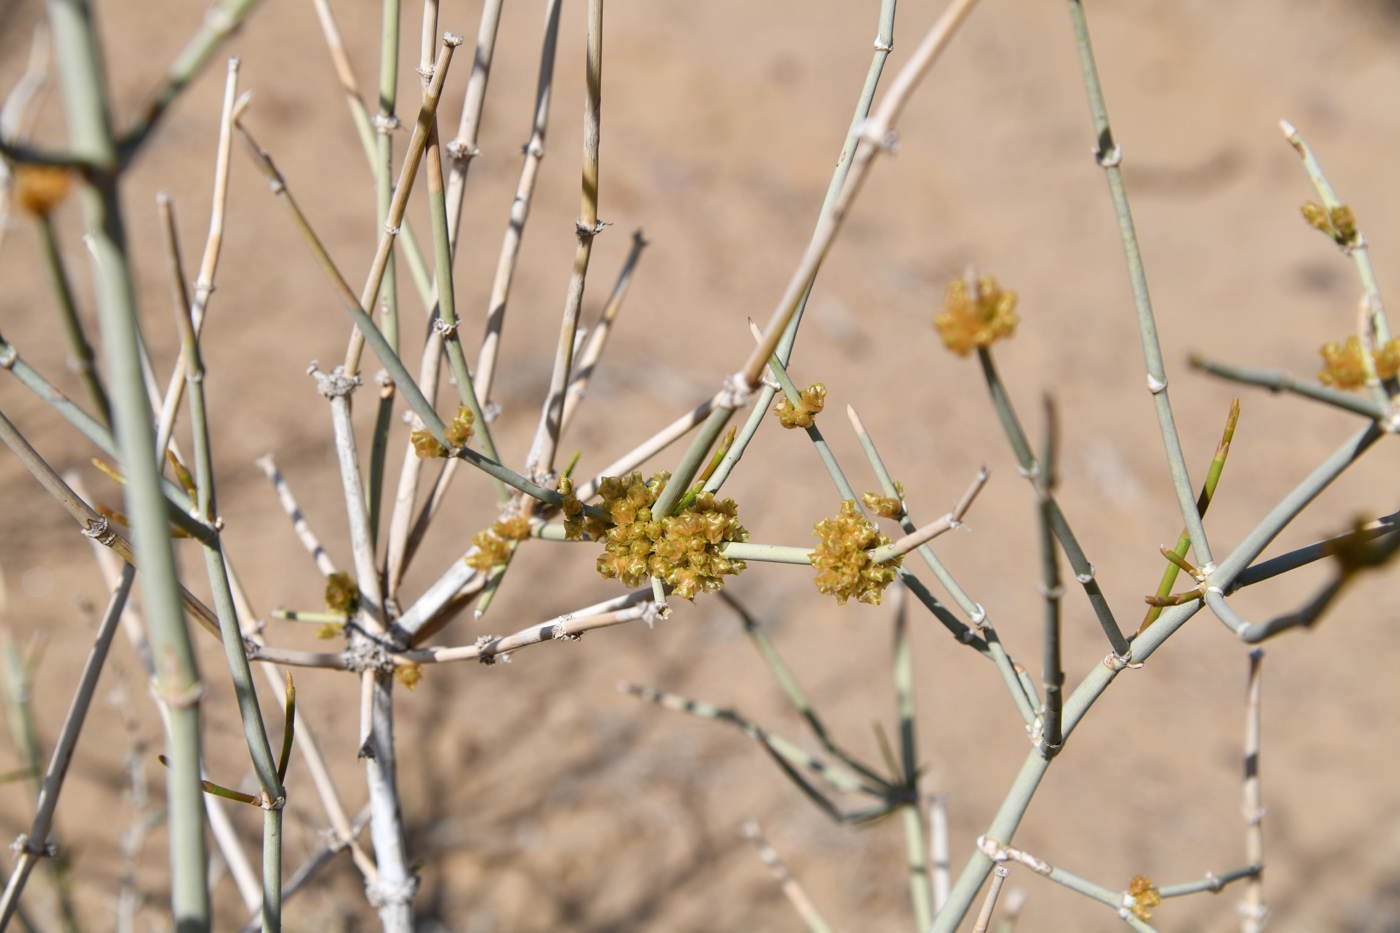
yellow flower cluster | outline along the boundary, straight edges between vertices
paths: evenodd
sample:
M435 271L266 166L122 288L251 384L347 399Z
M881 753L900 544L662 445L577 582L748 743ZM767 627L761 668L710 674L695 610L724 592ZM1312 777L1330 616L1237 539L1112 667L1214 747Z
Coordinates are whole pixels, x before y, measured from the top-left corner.
M881 517L893 519L904 513L903 497L904 489L902 482L895 481L894 485L897 492L896 496L886 497L880 496L874 492L867 492L863 494L862 499L867 509Z
M488 529L473 536L472 543L477 548L477 552L464 559L467 565L483 572L489 571L492 567L505 564L509 558L511 547L510 542L523 540L529 537L530 529L529 520L522 515L510 519L497 521Z
M852 595L862 602L877 606L881 602L883 589L896 578L901 557L877 565L870 559L869 549L889 544L891 540L870 524L853 500L845 500L837 517L816 522L813 534L822 539L809 560L818 571L815 582L820 593L836 596L839 605L844 605Z
M585 536L594 541L598 540L606 533L608 526L601 520L585 516L582 504L575 495L575 488L570 477L560 476L558 483L558 490L562 498L561 509L564 515L565 535L566 540L582 540Z
M1347 248L1357 244L1358 232L1354 215L1349 206L1341 205L1330 210L1315 202L1309 201L1302 206L1301 211L1305 219L1310 225L1331 237L1340 247Z
M432 434L426 427L411 431L410 440L418 459L438 458L447 456L447 450Z
M823 383L815 383L799 392L801 407L795 407L789 399L784 398L773 409L783 427L788 429L812 427L814 416L823 410L826 393L826 389Z
M473 434L474 416L471 410L463 404L458 410L452 421L446 426L445 437L448 442L455 447L464 447L468 440Z
M724 557L719 548L726 542L747 540L747 532L737 521L736 505L732 499L717 501L712 493L702 492L678 515L653 518L652 507L671 475L663 471L654 475L649 485L638 471L626 478L604 477L599 486L603 509L609 513L614 523L599 537L606 542L604 553L597 559L597 570L604 578L615 578L630 588L644 585L653 574L672 586L675 594L687 599L722 588L722 576L741 573L746 563ZM582 526L587 531L588 520Z
M976 347L988 347L999 338L1012 336L1020 318L1015 312L1017 294L1013 291L1003 291L993 276L978 279L975 299L968 282L960 278L950 282L945 295L943 312L934 317L933 324L940 334L946 347L963 357Z
M409 691L413 691L421 680L422 676L422 664L405 664L394 669L395 676L399 683Z
M470 409L463 405L459 407L457 413L446 427L445 434L447 441L455 447L463 447L474 432L474 417ZM447 457L449 452L432 434L427 428L421 428L412 432L410 436L411 443L418 458L422 459Z
M1346 390L1360 388L1366 384L1365 351L1358 336L1352 335L1344 344L1336 342L1325 344L1319 351L1324 360L1324 368L1317 377L1323 384ZM1389 379L1400 370L1400 339L1393 339L1372 353L1372 358L1377 375L1382 379Z
M348 572L338 572L328 577L324 593L324 602L329 610L349 616L354 615L358 608L359 592L355 579ZM329 622L320 626L315 634L318 639L331 639L342 633L344 625Z
M56 166L22 164L16 166L14 178L14 201L25 211L36 216L45 216L52 212L65 197L70 189L71 175L67 169Z
M359 595L357 584L354 578L348 572L338 572L328 577L324 595L325 604L329 610L351 615L357 611Z
M1150 879L1138 874L1132 878L1130 882L1128 892L1136 901L1132 909L1133 914L1140 920L1147 921L1152 915L1152 909L1160 905L1162 900L1161 895Z

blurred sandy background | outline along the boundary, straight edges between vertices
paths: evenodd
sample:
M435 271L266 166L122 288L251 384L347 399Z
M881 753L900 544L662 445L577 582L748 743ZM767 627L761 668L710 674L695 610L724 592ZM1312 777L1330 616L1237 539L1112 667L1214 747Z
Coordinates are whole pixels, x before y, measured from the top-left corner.
M1040 640L1033 499L994 420L975 362L948 355L928 325L948 281L971 261L1021 294L1022 328L997 357L1029 429L1037 430L1040 393L1053 391L1064 415L1061 500L1124 627L1135 626L1180 525L1147 392L1116 229L1093 142L1063 5L987 0L906 110L898 154L878 166L818 281L791 369L796 382L828 385L827 436L857 488L875 487L841 411L859 409L918 519L944 514L983 462L993 477L961 532L937 548L1019 658L1038 670ZM736 731L643 706L614 690L620 677L732 706L792 738L802 732L731 614L705 598L649 631L639 624L519 653L511 665L430 668L415 693L398 692L400 778L413 858L422 859L421 929L471 931L800 929L799 923L737 827L754 816L838 930L909 929L901 832L893 821L863 830L832 826ZM1286 115L1304 132L1370 240L1382 287L1393 286L1400 239L1400 14L1390 2L1090 2L1090 23L1137 220L1188 464L1202 477L1235 389L1188 371L1187 351L1312 375L1319 345L1351 331L1359 289L1349 262L1298 216L1312 189L1275 123ZM651 240L591 396L565 446L589 475L710 393L749 351L746 317L766 321L807 241L870 56L877 2L612 3L606 11L601 209L584 319L595 317L637 227ZM1320 628L1266 645L1264 770L1268 897L1275 930L1368 931L1400 929L1400 722L1392 676L1400 648L1393 571L1355 586ZM235 150L231 217L205 341L225 539L258 610L319 607L322 584L252 459L272 451L338 563L349 566L326 407L303 370L341 356L349 325L290 224L240 150ZM1099 702L1045 780L1015 842L1051 862L1117 889L1139 872L1167 884L1242 865L1241 746L1247 649L1205 612ZM266 2L228 46L257 96L248 118L352 283L361 282L376 240L371 182L308 2ZM506 328L495 435L510 463L523 460L542 398L573 251L581 133L584 3L565 3L548 146ZM93 627L89 607L105 600L87 544L9 454L0 458L0 560L8 593L3 622L19 640L49 634L35 692L41 741L51 747ZM1027 753L1026 734L993 669L919 611L915 633L927 788L949 793L956 875ZM730 586L765 622L838 736L866 760L879 761L871 723L892 724L889 606L834 608L799 567L754 565ZM475 343L528 129L544 4L507 3L466 205L457 276L463 331ZM173 193L189 258L202 246L223 73L222 54L175 107L124 187L148 339L161 374L172 365L174 337L152 194ZM1224 553L1360 422L1303 400L1242 390L1244 413L1208 529ZM57 823L75 858L79 903L93 930L109 929L121 872L117 838L132 819L121 762L132 748L117 708L99 702L79 747ZM805 438L768 426L728 486L754 541L800 545L839 502ZM592 572L593 547L527 546L484 621L459 620L437 638L444 645L507 632L619 592ZM194 0L100 4L115 111L124 122L205 12ZM20 223L0 254L0 330L75 398L29 225ZM1281 536L1273 554L1395 509L1393 445L1383 442ZM303 670L297 689L352 812L364 802L350 680ZM493 518L485 478L463 473L404 590L411 599ZM86 463L92 451L11 378L2 379L0 406L60 469L79 469L98 498L115 505L120 492ZM287 906L288 930L376 929L344 854ZM252 780L218 646L200 635L211 777L226 783ZM1117 929L1113 913L1016 868L1009 883L1028 891L1023 930ZM158 727L129 647L118 642L99 696L124 688L149 746L144 765L159 801ZM286 836L289 871L321 845L322 810L294 757ZM1073 686L1107 651L1086 601L1074 590L1066 601L1066 671ZM1237 927L1234 892L1167 903L1153 921L1166 931ZM377 75L379 7L359 0L335 7L362 83ZM1328 575L1316 568L1236 597L1237 609L1256 621L1299 605ZM21 71L39 3L0 4L0 87ZM140 929L163 929L165 855L157 832L142 855ZM405 3L400 115L416 112L419 10ZM941 7L902 3L887 83ZM59 216L83 311L93 314L75 203ZM20 784L0 789L3 831L27 830L31 803ZM448 0L440 26L474 37L479 8ZM455 128L469 60L459 56L440 113ZM223 929L246 917L227 877L215 895ZM52 930L51 889L37 875L26 904ZM309 627L271 623L272 643L313 648ZM61 104L50 95L37 137L62 143ZM421 310L405 285L406 341L421 339ZM189 585L203 590L200 555L184 551ZM252 812L236 814L255 853L258 829ZM416 194L411 217L426 241L426 208ZM0 771L18 761L1 742Z

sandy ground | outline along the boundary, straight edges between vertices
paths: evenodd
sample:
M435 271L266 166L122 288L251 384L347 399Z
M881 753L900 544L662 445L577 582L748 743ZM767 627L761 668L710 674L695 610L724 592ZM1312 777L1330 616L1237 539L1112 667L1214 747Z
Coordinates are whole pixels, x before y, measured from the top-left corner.
M1010 651L1035 668L1040 649L1034 502L995 421L975 363L947 354L928 325L949 280L971 262L1020 293L1021 328L997 357L1027 426L1038 431L1040 395L1052 391L1063 415L1061 500L1123 625L1134 627L1180 526L1143 372L1126 276L1062 4L986 2L904 113L897 155L879 164L819 278L791 371L797 383L826 382L831 446L859 490L875 486L841 411L856 406L924 521L946 512L982 463L993 476L962 531L937 551L995 622ZM614 690L621 678L712 700L814 747L723 604L703 598L650 630L638 624L520 653L509 666L445 666L398 696L400 771L412 857L423 862L418 911L425 931L800 929L800 924L737 827L755 816L837 930L910 928L899 825L835 827L735 730L642 705ZM1400 231L1399 17L1389 2L1091 2L1090 20L1152 288L1177 420L1193 475L1203 475L1235 389L1186 368L1189 350L1311 376L1320 344L1351 332L1359 289L1349 262L1297 215L1312 189L1275 123L1286 115L1307 135L1368 236L1382 288L1393 282ZM749 351L746 317L767 320L806 243L870 55L877 3L720 1L609 5L606 22L601 218L584 318L596 316L636 227L650 240L605 363L567 445L588 475L711 393ZM1263 755L1269 898L1276 930L1381 931L1400 925L1400 799L1392 668L1400 655L1392 572L1376 573L1349 592L1321 628L1267 645ZM348 323L263 181L237 151L225 252L205 340L225 539L257 609L318 607L322 584L252 459L273 452L337 563L350 565L327 413L304 369L341 357ZM1242 865L1241 750L1247 647L1203 613L1096 705L1042 785L1015 842L1060 867L1118 889L1139 872L1167 884ZM257 98L248 117L351 282L360 282L375 245L372 188L309 3L267 3L229 44ZM565 5L550 136L507 324L495 429L505 458L519 464L533 433L573 253L581 134L584 4ZM948 794L955 873L985 830L1028 749L1024 729L993 669L917 610L915 637L925 789ZM0 559L8 594L3 620L18 641L48 634L33 693L41 744L52 745L103 595L87 545L11 456L0 457ZM872 722L891 730L890 606L835 608L796 566L754 565L730 587L765 623L838 737L863 760L880 762ZM73 855L78 903L92 930L109 929L124 864L117 845L136 814L122 761L135 749L159 807L158 726L130 649L118 644L70 776L57 827ZM507 4L465 211L457 280L465 331L475 343L529 124L542 18L535 4ZM158 372L169 372L174 343L152 194L173 193L189 257L202 243L223 70L220 57L179 102L124 187L148 339ZM1358 419L1304 400L1239 389L1245 410L1208 529L1221 554L1360 424ZM768 427L727 486L754 541L801 545L840 502L805 438ZM524 549L485 619L453 623L439 644L504 633L619 592L592 572L593 548L535 543ZM198 3L153 0L100 7L116 114L129 115L204 12ZM0 258L0 329L75 398L28 223L8 230ZM1396 470L1394 446L1383 442L1283 534L1270 554L1316 540L1396 505L1377 484ZM364 803L351 681L341 674L301 672L297 691L352 812ZM93 452L13 379L0 380L0 406L60 469L78 469L97 498L115 505L121 493L87 463ZM462 475L405 587L419 593L493 517L489 483ZM343 854L287 907L289 930L373 929L377 923ZM226 784L252 781L218 647L200 635L210 775ZM1017 867L1025 930L1115 929L1115 914ZM326 819L296 758L286 827L289 868L317 849ZM1107 645L1079 592L1066 599L1065 659L1071 685L1102 660ZM1237 924L1234 892L1167 903L1153 921L1166 930L1226 930ZM1246 618L1265 619L1304 602L1330 573L1318 567L1235 597ZM336 8L361 80L378 73L378 7L359 1ZM165 851L157 830L140 855L138 929L163 929ZM0 6L0 79L18 75L39 4L18 0ZM901 4L887 82L937 14L936 5ZM62 237L86 315L93 313L76 203L60 210ZM405 8L400 114L413 113L419 12ZM16 785L0 798L0 821L11 834L27 829L31 803ZM56 929L52 890L40 876L25 903L44 929ZM215 893L222 929L247 916L225 874ZM447 3L441 25L474 36L478 8ZM315 647L307 626L269 623L277 645ZM37 138L62 142L62 106L49 97ZM442 110L454 126L467 74L461 60ZM422 331L419 305L404 291L410 345ZM190 586L203 589L200 555L182 551ZM234 814L256 852L256 814ZM416 194L410 217L426 237L426 208Z

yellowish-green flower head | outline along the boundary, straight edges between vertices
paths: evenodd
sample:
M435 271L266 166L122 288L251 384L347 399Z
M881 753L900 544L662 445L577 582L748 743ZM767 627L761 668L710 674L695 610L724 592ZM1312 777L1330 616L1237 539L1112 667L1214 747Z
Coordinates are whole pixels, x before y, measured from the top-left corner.
M747 531L737 522L737 509L733 499L717 500L712 493L701 492L677 515L654 517L652 508L671 475L663 471L656 473L648 484L637 471L626 478L604 477L600 482L601 508L610 514L614 524L593 537L604 542L604 552L597 560L598 573L630 587L644 586L653 575L671 585L675 594L687 599L722 588L722 577L744 571L745 562L726 558L719 549L728 541L747 541ZM578 527L591 534L587 518Z
M943 312L934 317L933 322L948 349L964 357L975 348L986 348L1000 338L1012 336L1020 318L1015 312L1018 295L1013 291L1002 291L994 277L989 276L978 279L975 295L967 280L959 278L950 282L945 295Z
M821 593L836 596L839 605L844 605L851 596L872 606L881 603L883 590L897 577L901 557L877 564L871 560L869 550L891 543L889 538L878 531L857 507L854 500L845 500L837 517L818 521L814 526L814 534L822 539L809 559L818 572L814 582Z
M773 409L783 427L788 429L812 427L814 416L823 410L826 391L824 384L819 382L809 386L799 392L800 407L796 406L787 398L782 399Z

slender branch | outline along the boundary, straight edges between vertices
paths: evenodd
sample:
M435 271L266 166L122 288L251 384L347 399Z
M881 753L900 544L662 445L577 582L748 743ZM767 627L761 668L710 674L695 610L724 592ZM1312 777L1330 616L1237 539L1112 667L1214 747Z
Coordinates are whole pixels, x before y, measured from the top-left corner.
M1209 359L1199 354L1193 354L1189 360L1193 367L1230 381L1264 387L1276 392L1287 391L1349 411L1379 421L1385 421L1390 415L1386 408L1373 400L1359 397L1350 393L1313 383L1302 381L1285 371L1238 367Z
M1060 602L1063 592L1053 531L1051 497L1055 483L1056 467L1057 426L1054 407L1048 395L1045 401L1046 430L1043 450L1039 461L1043 468L1035 481L1038 499L1042 572L1042 593L1044 600L1043 673L1042 680L1045 699L1041 731L1036 740L1036 750L1047 759L1054 757L1063 748L1062 713L1062 688L1065 679L1061 660L1060 629Z
M1250 667L1248 679L1244 752L1243 814L1245 822L1245 840L1246 860L1253 865L1262 865L1264 861L1262 822L1264 815L1260 781L1262 669L1263 650L1255 648L1250 654ZM1264 900L1262 869L1250 876L1245 887L1245 897L1240 905L1241 933L1263 933L1268 913Z
M283 510L292 521L294 530L303 547L311 555L322 575L328 578L337 572L336 566L326 551L301 510L286 480L278 468L272 455L266 454L256 460L255 464L264 474L272 484Z
M550 106L561 9L560 0L547 0L544 34L533 114L532 134L525 148L525 158L513 200L488 302L486 329L479 356L476 373L480 399L490 400L507 303L541 160L545 154L545 137Z
M949 613L937 617L961 643L976 646L979 632L985 640L985 654L993 660L1026 725L1031 726L1036 720L1036 701L1034 691L1023 685L1014 664L1003 647L983 607L972 599L952 577L927 544L918 546L917 552L971 623L971 627L963 624ZM853 407L847 406L847 414L876 476L884 496L898 498L902 498L865 426ZM918 527L905 508L897 519L907 533L914 533Z
M911 901L916 930L925 931L931 923L933 914L933 892L929 870L929 855L925 843L919 786L920 769L917 744L917 708L914 689L913 653L909 635L905 587L897 587L894 624L894 654L893 663L897 721L899 726L900 780L908 797L900 807L905 836L905 846Z
M1121 657L1126 656L1128 644L1097 581L1095 568L1084 553L1053 495L1048 495L1049 517L1056 536L1065 552L1074 573L1089 599L1098 620L1115 654ZM988 348L978 347L979 358L993 403L1018 462L1021 472L1034 483L1041 467L1034 455Z
M771 872L781 889L801 918L810 933L832 933L832 929L822 916L800 885L792 876L778 854L763 836L758 823L748 819L741 828L739 835L753 843L761 859Z
M400 175L373 261L358 303L362 311L374 305L391 255L394 242L401 226L409 195L433 127L437 108L454 49L462 40L448 32L433 68L432 81L425 90L423 100L405 156ZM345 360L345 371L351 375L357 373L364 340L363 324L357 319L357 330L353 330ZM381 363L387 367L386 353L398 358L392 351L392 345L385 341L385 353L375 346L376 355L380 356Z
M1121 173L1122 152L1113 136L1091 46L1081 0L1069 0L1069 10L1077 44L1082 75L1089 102L1097 142L1096 161L1104 169L1116 215L1132 291L1147 374L1146 379L1153 401L1179 508L1191 538L1193 550L1202 566L1209 566L1213 561L1199 512L1196 507L1194 487L1190 480L1167 391L1167 379L1140 251Z
M997 866L993 874L993 879L973 928L974 933L986 933L1004 882L1010 871L1003 866Z
M588 0L588 13L581 211L576 230L578 240L560 330L551 380L533 442L526 460L525 473L537 482L554 472L554 461L563 425L564 396L568 388L579 315L594 238L603 228L598 219L599 153L601 120L603 0Z
M748 392L755 386L840 229L850 207L863 185L875 155L890 148L895 124L909 98L971 10L977 0L952 0L896 77L873 116L863 122L860 144L854 152L849 172L830 211L819 223L808 248L764 331L764 342L750 354L741 371L733 377L736 387Z
M167 109L201 70L222 42L237 29L257 4L258 0L221 0L206 12L204 21L169 66L161 81L149 95L117 144L124 163L130 161L148 138Z
M248 102L247 96L240 100L237 94L239 59L231 58L228 64L216 159L210 223L194 293L194 301L190 313L196 336L201 333L209 301L214 289L214 279L221 250L228 189L228 179L234 120ZM162 456L170 441L178 408L185 385L185 362L182 355L174 366L161 407L156 435L158 456Z
M0 412L0 438L18 457L35 478L69 513L79 525L85 536L110 548L125 562L136 565L137 557L130 541L107 519L94 510L72 490L29 444L4 415ZM217 636L219 631L217 617L185 588L179 587L182 606L204 628Z
M599 317L598 323L590 330L585 344L580 353L566 394L561 422L561 434L566 430L587 392L588 384L622 306L642 251L648 244L639 228L633 235L632 246L620 272L609 299Z
M0 930L6 926L18 905L19 897L34 865L40 857L51 854L47 845L53 815L64 780L108 651L134 581L135 569L128 563L123 570L120 582L112 594L99 625L94 644L89 653L43 780L36 808L36 814L28 834L19 839L19 858L0 897Z
M491 67L503 0L487 0L483 3L472 72L468 80L457 136L447 145L447 152L452 161L448 179L446 203L450 238L455 251L458 235L467 174L471 161L478 153L477 143L485 95Z

